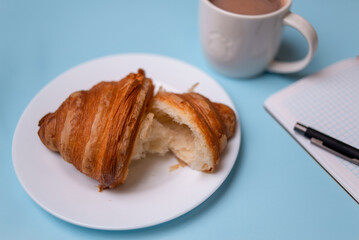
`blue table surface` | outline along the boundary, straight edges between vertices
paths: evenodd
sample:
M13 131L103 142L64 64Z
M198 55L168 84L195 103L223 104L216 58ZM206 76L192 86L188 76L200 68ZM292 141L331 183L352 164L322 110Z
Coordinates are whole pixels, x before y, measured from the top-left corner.
M106 1L85 0L39 1L0 0L0 156L0 182L4 185L0 189L0 239L202 239L359 239L359 206L282 128L263 108L263 103L269 96L301 78L340 60L356 56L359 52L359 0L340 0L294 0L292 11L305 17L316 28L319 38L318 50L311 64L304 70L295 74L281 75L266 73L254 79L235 79L222 76L212 70L208 65L201 50L198 31L198 0ZM51 215L38 206L25 192L18 181L13 168L11 152L13 135L19 118L30 101L44 86L61 73L83 62L99 57L123 53L149 53L163 55L178 59L193 65L210 75L223 86L234 102L241 122L242 142L236 165L225 182L207 201L188 213L166 223L143 229L124 231L105 231L83 228L63 221ZM304 56L307 50L305 39L295 30L286 28L278 59L295 60Z

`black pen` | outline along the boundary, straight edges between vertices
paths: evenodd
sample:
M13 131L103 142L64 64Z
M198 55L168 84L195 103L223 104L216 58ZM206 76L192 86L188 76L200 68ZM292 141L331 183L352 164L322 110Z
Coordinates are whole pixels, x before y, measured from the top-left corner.
M299 123L296 123L294 130L300 133L304 134L305 137L309 138L312 143L338 156L354 164L359 165L359 149L353 147L347 144L327 135L316 130Z

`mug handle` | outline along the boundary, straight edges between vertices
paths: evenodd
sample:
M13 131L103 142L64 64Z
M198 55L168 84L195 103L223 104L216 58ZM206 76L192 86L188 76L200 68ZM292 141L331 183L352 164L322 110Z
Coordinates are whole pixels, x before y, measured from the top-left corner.
M292 27L299 31L306 39L308 43L308 51L307 55L303 59L296 61L292 62L288 62L272 61L267 69L268 71L280 73L289 73L296 72L301 70L308 65L311 60L312 59L317 48L318 43L318 39L317 34L313 27L307 20L300 16L294 13L290 12L284 17L283 21L284 25Z

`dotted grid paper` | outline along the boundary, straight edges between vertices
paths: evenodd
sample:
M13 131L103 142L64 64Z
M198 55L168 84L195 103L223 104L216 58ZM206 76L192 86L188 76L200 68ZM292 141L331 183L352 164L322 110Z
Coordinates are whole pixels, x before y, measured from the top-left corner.
M322 80L313 79L311 86L296 94L288 97L284 104L291 113L303 124L310 123L310 126L329 135L349 144L359 149L359 69L357 64L346 69L327 76ZM353 164L338 157L344 166L359 179L359 166Z

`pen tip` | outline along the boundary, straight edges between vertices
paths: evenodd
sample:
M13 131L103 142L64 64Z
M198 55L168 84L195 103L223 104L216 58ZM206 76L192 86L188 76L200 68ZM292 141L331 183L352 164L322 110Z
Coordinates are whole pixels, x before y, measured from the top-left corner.
M304 133L306 132L307 128L306 126L298 122L297 122L294 127L294 130L299 132Z

